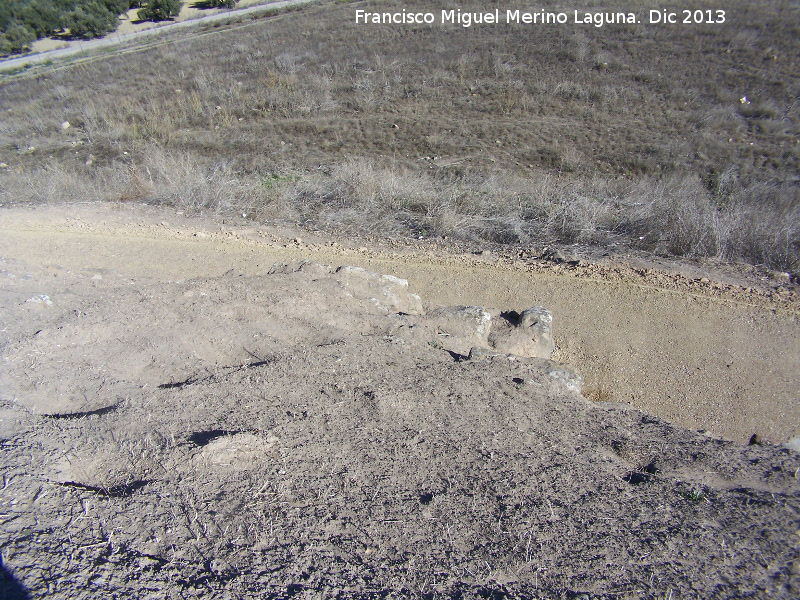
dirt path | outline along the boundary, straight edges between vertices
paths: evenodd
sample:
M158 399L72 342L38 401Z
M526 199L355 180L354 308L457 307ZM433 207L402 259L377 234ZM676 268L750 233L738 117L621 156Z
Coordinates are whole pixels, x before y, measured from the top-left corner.
M573 265L460 253L429 243L382 245L211 218L190 219L146 206L89 205L0 211L0 596L78 598L340 598L588 598L616 600L711 597L794 598L799 597L800 453L779 445L729 442L672 425L656 415L742 441L756 430L769 442L797 433L797 303L786 286L748 292L733 285L617 265ZM474 302L513 311L541 304L553 309L557 361L522 351L506 355L502 341L519 340L515 319L431 307ZM574 363L586 375L585 398L574 370L558 360ZM408 276L410 284L379 272Z
M571 267L492 256L459 255L434 248L385 247L301 233L289 228L262 227L210 218L188 218L146 207L97 205L4 210L0 214L0 257L38 265L55 265L74 272L84 269L109 269L128 277L147 278L162 282L221 275L233 269L252 276L267 273L273 263L304 258L334 266L352 264L409 279L410 288L437 304L477 304L511 311L542 304L553 311L557 360L575 365L585 377L584 395L595 400L623 402L682 426L736 441L747 441L753 433L778 444L800 434L800 328L796 293L787 289L763 291L665 272L641 270L622 265L588 265Z

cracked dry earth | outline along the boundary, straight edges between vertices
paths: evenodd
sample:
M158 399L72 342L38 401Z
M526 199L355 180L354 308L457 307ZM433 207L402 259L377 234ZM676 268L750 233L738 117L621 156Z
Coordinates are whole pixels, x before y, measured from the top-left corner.
M800 596L800 454L780 444L797 435L797 313L793 294L652 271L644 282L623 267L588 267L576 274L479 260L459 263L421 250L391 254L380 249L332 249L330 239L293 244L271 229L269 244L257 244L229 229L220 240L218 222L185 220L169 227L147 208L94 206L7 211L0 219L2 350L0 393L2 593L7 597L210 598L794 598ZM552 310L555 352L550 360L501 352L517 312L540 304ZM649 379L641 379L637 352L619 352L625 344L652 359L663 345L678 373L698 355L706 377L669 378L655 364ZM456 323L437 308L450 304L485 305L494 337L467 319ZM657 402L676 388L691 401L692 384L698 388L694 412ZM736 383L749 377L758 384L741 405L731 404ZM713 436L695 431L714 410L723 415ZM580 312L552 290L583 290ZM408 277L411 284L358 269L336 269L343 263ZM750 431L762 433L764 444L745 445ZM462 289L473 276L484 283L478 292ZM610 300L646 297L642 307ZM707 340L699 350L689 343L696 334ZM439 265L458 276L444 281ZM734 331L715 332L726 320ZM592 359L606 349L607 362ZM726 339L716 354L707 349Z

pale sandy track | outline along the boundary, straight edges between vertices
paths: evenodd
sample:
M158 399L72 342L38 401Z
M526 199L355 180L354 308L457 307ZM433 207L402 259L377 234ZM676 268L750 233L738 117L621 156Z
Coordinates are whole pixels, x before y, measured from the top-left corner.
M796 296L746 294L742 288L696 283L673 274L649 273L639 277L629 267L587 267L574 272L506 260L421 250L411 251L351 243L305 234L283 229L224 223L219 219L190 219L144 207L88 205L79 207L3 210L0 214L0 259L22 261L34 265L58 265L68 270L109 268L132 278L146 277L164 281L219 275L233 269L252 275L266 273L273 263L307 259L334 265L355 264L409 279L411 289L439 304L477 304L509 310L540 304L553 310L558 360L576 365L586 379L585 394L595 400L626 402L686 427L707 430L717 436L745 442L756 432L764 439L780 443L800 433L800 328Z

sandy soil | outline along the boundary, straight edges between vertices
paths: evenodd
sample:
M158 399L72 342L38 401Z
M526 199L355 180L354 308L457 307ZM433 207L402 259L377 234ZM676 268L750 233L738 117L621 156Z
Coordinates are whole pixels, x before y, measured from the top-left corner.
M381 246L365 240L338 240L321 234L311 235L295 229L256 226L244 220L194 219L151 208L95 204L61 208L4 210L0 215L0 255L36 265L57 265L64 270L111 269L127 277L171 281L219 275L233 268L252 276L266 273L273 263L307 259L335 266L350 264L405 278L420 295L437 304L470 304L518 310L535 305L547 306L555 315L556 359L579 367L586 381L584 394L595 400L622 402L680 425L744 443L755 433L776 444L800 435L800 333L798 292L785 280L771 281L740 269L706 268L688 264L593 260L576 266L528 257L458 253L436 244Z
M96 204L0 211L0 301L2 357L0 399L2 569L0 591L49 597L184 598L533 598L796 598L800 592L800 454L777 444L799 433L797 296L787 282L762 281L739 269L698 272L698 266L672 265L666 270L616 263L555 263L532 257L464 254L435 244L381 244L215 218L193 218L142 206ZM436 307L456 304L489 307L493 331L504 332L515 312L540 304L552 310L556 350L551 360L494 353L470 328L437 317ZM336 270L340 265L361 265L370 271ZM756 431L764 444L742 445ZM403 283L371 271L409 279Z

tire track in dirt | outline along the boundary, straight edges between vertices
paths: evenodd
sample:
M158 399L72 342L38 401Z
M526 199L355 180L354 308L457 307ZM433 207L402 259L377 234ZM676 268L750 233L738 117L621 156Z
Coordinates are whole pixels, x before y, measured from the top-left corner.
M40 265L56 264L67 270L109 268L129 277L171 281L222 274L232 269L253 275L267 273L273 263L307 259L332 265L351 264L409 279L411 289L437 304L478 304L510 311L541 304L553 310L557 360L576 365L586 379L584 394L595 401L624 402L683 426L744 442L755 432L768 441L781 442L800 434L800 330L796 295L769 297L709 281L703 284L656 272L639 277L636 271L624 266L583 266L578 272L510 260L375 246L347 247L347 241L282 228L223 223L218 219L189 219L148 208L93 205L84 207L51 207L37 210L15 209L0 213L0 257Z

